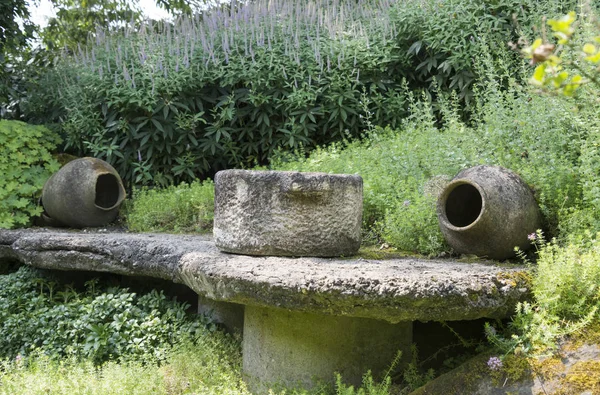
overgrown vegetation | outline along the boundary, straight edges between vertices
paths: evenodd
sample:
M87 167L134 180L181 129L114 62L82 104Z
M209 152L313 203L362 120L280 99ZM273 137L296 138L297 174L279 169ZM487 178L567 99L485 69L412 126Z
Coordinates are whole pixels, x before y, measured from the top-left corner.
M137 394L152 395L193 394L197 393L242 395L249 394L242 379L240 338L220 332L206 317L186 315L187 305L167 298L156 290L141 295L112 285L107 280L91 279L82 288L64 282L64 277L57 277L50 272L21 267L16 272L0 275L0 394L23 395L44 394ZM360 387L348 386L338 374L335 386L322 386L310 391L299 388L281 392L296 395L386 395L393 386L390 379L402 354L398 354L382 382L376 382L368 371ZM398 393L407 393L424 380L413 361Z
M166 352L181 339L191 338L204 331L209 322L203 320L203 316L197 316L193 319L186 315L186 305L167 299L163 293L154 291L144 295L139 295L124 288L112 287L94 280L88 282L84 291L77 290L72 286L51 279L32 269L21 267L17 272L0 276L0 356L11 359L39 353L56 358L87 359L97 364L109 360L133 360L154 362L165 358Z
M133 358L123 361L111 361L98 365L88 360L81 360L71 357L60 359L46 355L41 351L36 351L29 355L3 360L1 364L0 383L0 394L13 395L70 394L123 395L224 394L249 395L242 381L241 372L241 355L239 342L231 337L217 331L197 336L193 342L189 340L179 340L176 346L165 350L161 364L146 362Z
M361 142L352 142L315 150L308 158L297 157L290 160L288 155L274 162L274 168L291 170L359 173L364 179L364 229L377 238L399 249L437 256L448 249L439 230L435 210L436 191L462 169L480 164L502 165L519 173L533 188L546 220L546 226L553 235L569 225L568 213L581 203L583 188L578 179L580 170L579 157L584 136L588 131L587 126L580 123L579 115L570 111L570 104L559 98L532 95L526 88L514 84L503 92L495 82L499 80L490 74L476 110L476 126L469 126L460 120L460 116L451 100L440 103L443 126L437 127L429 102L411 100L411 113L397 131L375 129Z
M31 218L41 214L42 208L36 204L44 184L53 172L57 171L59 166L51 153L61 141L59 137L43 126L30 125L17 121L0 120L0 228L9 228L31 224Z
M127 209L126 221L129 230L147 232L207 232L212 231L214 208L214 184L209 179L201 183L196 180L190 184L183 183L178 186L173 186L163 189L142 189L134 191L133 198Z
M594 42L600 43L598 14L589 8L583 8L586 13L579 22L579 27L575 23L575 12L548 22L561 47L557 48L552 44L538 40L525 51L538 65L532 79L534 84L567 97L577 94L579 115L585 132L580 140L579 182L582 190L581 198L565 215L567 224L558 238L547 241L541 231L532 237L536 252L532 290L535 297L533 301L520 304L509 327L501 333L491 326L486 327L487 336L503 355L516 355L522 357L534 357L557 350L560 342L567 336L580 335L590 327L596 333L600 321L599 308L600 260L597 194L598 173L596 164L598 160L597 139L599 130L597 101L600 84L597 79L600 70L594 66L600 62ZM532 264L524 254L519 254L526 263ZM591 388L595 384L585 382L585 388ZM584 38L576 40L575 33L581 34ZM581 52L575 50L579 45L583 46ZM573 58L582 58L580 62L573 61ZM566 51L561 53L563 44Z

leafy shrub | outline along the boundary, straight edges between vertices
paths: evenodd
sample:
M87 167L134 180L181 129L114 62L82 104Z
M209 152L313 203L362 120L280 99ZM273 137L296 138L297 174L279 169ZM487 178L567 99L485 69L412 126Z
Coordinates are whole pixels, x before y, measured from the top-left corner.
M485 75L476 63L485 54L505 60L493 66L507 89L510 76L526 62L508 48L507 41L518 39L517 24L529 35L533 21L539 21L539 9L562 9L564 1L550 0L542 2L526 0L479 1L475 0L448 1L444 0L407 1L369 0L347 3L322 0L295 3L263 0L215 7L192 19L181 18L173 24L145 25L135 32L128 30L119 35L98 32L88 48L64 55L64 61L42 79L26 104L27 117L46 124L64 121L55 125L66 137L66 147L79 155L97 156L113 164L127 183L167 185L209 176L224 168L265 164L276 148L310 150L316 146L359 136L370 125L399 127L409 105L402 84L405 79L411 88L425 90L430 97L453 90L468 112L473 111L474 87Z
M128 228L133 231L148 232L204 232L211 231L214 212L214 184L209 179L201 183L196 180L190 184L183 183L178 186L173 186L162 189L142 189L134 191L133 198L128 207L126 219Z
M400 6L393 8L393 20L398 29L396 54L400 60L397 71L405 77L412 88L431 90L432 83L439 89L457 91L460 99L468 105L473 101L473 87L478 78L478 72L474 66L473 60L481 56L484 49L488 51L492 48L499 54L508 55L507 42L518 39L515 20L523 20L526 16L522 6L531 2L521 0L493 1L465 0L460 1L426 0L417 2L406 1ZM511 60L512 67L522 63L517 54L512 54Z
M86 291L81 293L68 286L45 279L37 270L21 267L17 272L0 276L0 355L11 358L32 353L37 349L54 357L70 356L89 359L97 363L114 358L132 358L154 360L164 358L164 353L179 339L188 335L194 335L202 326L202 315L191 321L186 314L186 305L167 299L163 293L155 291L144 295L138 295L125 289L98 286L98 280L88 281Z
M193 19L182 18L173 24L150 25L121 36L99 33L89 49L70 55L42 80L28 104L28 116L47 123L64 120L58 127L65 135L67 149L104 159L114 165L124 179L132 183L157 182L164 185L211 174L222 168L264 163L276 147L298 148L301 144L308 148L338 140L347 135L358 136L364 124L360 117L361 100L373 115L373 122L398 126L405 106L398 79L389 78L387 63L392 62L389 45L395 33L389 22L387 0L368 0L358 3L339 3L322 0L306 3L292 3L280 0L237 3L215 8Z
M40 194L45 182L59 167L58 163L52 157L51 153L60 142L59 137L42 126L35 126L16 121L0 120L0 228L9 228L26 225L30 222L30 218L41 214L42 210L38 205L36 199Z

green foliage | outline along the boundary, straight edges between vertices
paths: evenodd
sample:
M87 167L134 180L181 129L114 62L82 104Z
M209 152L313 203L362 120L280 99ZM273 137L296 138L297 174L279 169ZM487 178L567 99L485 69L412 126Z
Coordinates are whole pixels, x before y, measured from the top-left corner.
M28 2L25 0L4 0L0 2L0 104L8 100L12 83L12 78L13 68L9 59L25 46L28 39L32 37L34 28L32 23L28 20L29 16ZM3 111L0 105L0 116L3 116Z
M27 38L30 38L33 30L31 24L28 20L29 14L28 5L26 1L22 0L3 0L0 4L0 26L3 26L0 30L0 63L3 63L5 53L18 49L25 45ZM19 24L19 19L24 19L24 24Z
M134 191L133 198L128 207L126 221L129 230L141 232L207 232L212 231L212 224L214 212L214 184L208 180L201 183L197 181L187 184L183 183L178 186L173 186L163 189L142 189Z
M41 214L42 210L36 203L45 182L50 175L58 170L59 166L50 153L60 141L58 137L43 126L28 125L23 122L0 120L0 228L10 228L30 224L30 218Z
M514 86L503 92L496 83L497 79L491 74L477 95L476 126L468 126L461 120L456 100L440 97L439 106L443 124L438 128L429 102L410 99L411 113L397 131L377 129L366 136L364 140L317 149L307 158L282 155L271 164L274 169L339 173L359 173L364 179L364 210L363 225L367 239L373 234L383 242L400 249L430 255L440 254L447 250L437 223L434 202L445 181L465 168L481 164L500 165L516 171L532 186L546 220L547 227L553 235L569 223L572 210L582 205L583 190L579 177L579 161L582 145L592 128L579 117L583 114L571 111L569 102L562 98L532 96L525 88Z
M355 387L351 385L349 386L344 383L340 374L336 374L335 395L389 395L391 388L391 373L397 366L402 356L402 352L398 351L390 365L390 366L383 376L382 382L377 382L374 380L370 371L366 372L363 377L362 386L355 389Z
M71 51L75 51L79 48L86 45L89 36L93 36L99 29L114 29L128 23L141 22L141 13L137 1L133 2L124 0L51 0L56 10L56 15L49 19L47 26L41 31L41 36L45 45L51 50L61 49L65 48Z
M357 388L353 386L349 386L343 383L341 375L337 374L336 377L336 390L335 395L388 395L390 392L391 382L391 378L388 376L380 383L375 382L370 372L369 372L364 375L362 385L361 387Z
M596 88L600 88L600 20L598 20L592 8L588 10L587 20L583 20L582 26L577 26L576 19L576 13L573 11L559 19L552 19L548 21L554 36L558 41L558 46L550 43L543 43L543 39L538 39L530 46L523 50L526 56L531 59L533 65L539 62L530 81L533 85L558 92L566 96L573 96L580 86L589 83L594 84ZM582 45L574 34L587 31L590 36L585 38ZM591 33L594 29L596 33Z
M552 0L533 3L527 0L390 2L386 0L363 0L346 4L321 0L305 3L261 1L215 7L193 18L182 18L171 24L145 24L135 31L125 27L120 34L98 31L88 47L64 54L64 60L42 80L24 109L27 117L43 123L55 123L65 135L68 149L79 155L97 156L110 162L130 185L137 183L140 172L160 176L146 181L165 186L208 176L223 168L264 165L276 149L311 150L316 146L360 136L364 129L375 125L399 128L408 108L403 81L431 97L437 115L441 93L455 92L461 104L461 116L474 111L475 86L494 72L505 90L511 78L520 78L524 61L505 44L519 37L513 16L527 34L539 18L539 9L562 9L564 3ZM492 70L480 69L480 58L487 56L504 60L489 64Z
M509 336L497 333L495 329L488 325L486 332L491 341L506 353L513 352L535 355L555 349L562 336L581 330L589 324L600 322L599 310L600 306L600 234L593 235L588 232L582 232L581 236L572 237L568 243L561 245L555 240L547 243L540 237L534 242L538 250L537 268L533 280L532 288L535 298L534 302L519 304L514 318L510 325Z
M69 286L46 279L33 269L23 267L14 273L0 276L0 355L13 359L18 355L29 355L37 350L54 357L66 357L85 358L97 363L116 358L156 361L164 358L164 354L178 339L194 335L202 329L203 316L190 320L185 313L186 305L167 299L163 293L154 291L144 295L138 295L123 289L99 286L97 280L88 281L85 292L78 292Z
M555 241L547 244L540 249L537 264L537 271L533 283L534 294L538 305L549 313L568 321L575 322L595 313L600 306L600 243L598 234L593 237L590 233L576 238L563 247L559 246Z
M473 88L479 77L479 73L472 61L486 51L509 59L512 67L518 68L522 61L517 54L511 54L507 49L507 43L518 38L516 22L528 23L535 11L528 9L532 2L525 0L504 0L496 1L464 0L460 1L426 0L424 1L402 1L400 6L394 7L392 19L398 28L397 41L394 53L399 59L396 71L405 77L412 89L423 89L432 94L438 89L456 91L460 100L468 106L472 103L474 96Z

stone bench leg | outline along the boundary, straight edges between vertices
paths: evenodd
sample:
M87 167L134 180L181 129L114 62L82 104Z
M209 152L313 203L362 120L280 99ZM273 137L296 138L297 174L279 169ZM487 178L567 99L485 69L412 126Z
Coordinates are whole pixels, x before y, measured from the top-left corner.
M301 386L305 388L313 387L319 381L330 383L334 381L334 372L340 372L344 382L356 385L361 383L363 375L370 369L375 376L387 369L398 351L402 350L401 366L410 360L410 348L412 341L412 322L405 322L394 324L378 320L287 311L282 309L245 306L243 349L243 367L244 375L250 390L257 393L266 393L266 388L282 386L287 387Z
M201 295L198 295L198 314L204 314L217 323L222 324L229 333L242 332L244 323L244 305L234 303L211 300Z

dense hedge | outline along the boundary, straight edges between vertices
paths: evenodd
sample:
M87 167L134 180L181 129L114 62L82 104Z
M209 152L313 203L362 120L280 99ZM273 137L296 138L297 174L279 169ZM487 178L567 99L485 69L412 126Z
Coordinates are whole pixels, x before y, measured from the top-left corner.
M144 25L138 30L110 36L97 32L89 48L82 48L75 54L64 54L64 60L42 79L25 105L27 116L34 122L53 123L65 137L66 148L77 154L93 155L105 159L115 166L127 182L139 184L166 184L206 177L221 168L265 164L275 148L307 149L344 138L360 136L364 129L373 125L397 127L407 114L406 93L408 89L424 89L432 96L439 89L456 90L465 105L471 100L473 84L483 66L479 61L483 52L505 57L511 65L524 64L521 59L508 50L507 42L518 37L514 20L525 20L525 31L535 18L535 9L529 0L430 0L418 1L362 0L354 2L319 0L304 2L258 0L254 2L233 3L213 9L192 19L179 19L172 24Z

